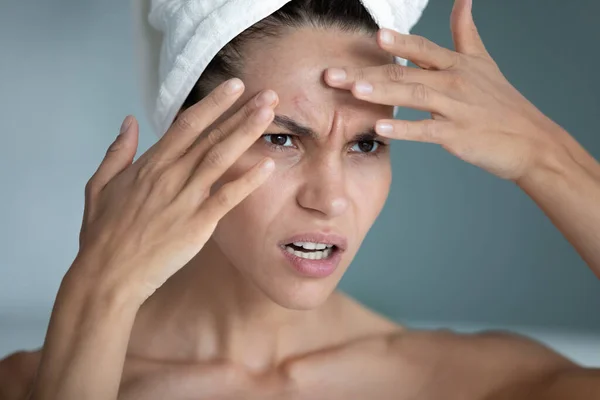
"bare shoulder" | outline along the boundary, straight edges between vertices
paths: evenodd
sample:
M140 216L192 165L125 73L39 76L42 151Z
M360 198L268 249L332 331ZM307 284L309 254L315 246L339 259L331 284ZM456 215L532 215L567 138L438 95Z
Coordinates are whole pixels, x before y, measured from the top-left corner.
M574 366L574 363L540 342L519 334L502 331L488 331L466 334L445 329L430 331L407 331L401 334L392 336L389 340L391 352L402 357L418 357L427 359L431 361L435 360L441 363L445 362L480 368L491 366L513 369L550 369Z
M26 399L34 379L41 356L40 350L32 351L19 351L9 355L0 361L0 399L5 400L22 400Z
M460 334L448 330L426 331L403 330L404 331L366 337L335 347L303 356L285 365L285 375L307 387L320 386L324 376L331 376L333 370L340 381L353 383L352 393L372 393L376 390L384 398L391 393L403 398L487 399L500 391L544 378L557 371L573 368L574 364L555 352L539 343L519 335L500 332L489 332L473 334Z
M389 341L389 352L404 369L408 369L425 378L424 386L431 386L435 384L439 387L451 392L468 390L471 398L487 398L498 391L542 381L560 372L579 368L576 364L543 344L532 339L518 334L500 331L491 331L468 334L457 333L449 330L437 331L412 331L391 337Z

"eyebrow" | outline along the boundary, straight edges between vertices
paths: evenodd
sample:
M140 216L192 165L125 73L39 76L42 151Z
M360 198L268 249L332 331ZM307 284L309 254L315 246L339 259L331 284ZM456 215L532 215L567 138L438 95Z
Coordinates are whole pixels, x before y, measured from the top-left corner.
M282 115L275 115L273 123L281 128L285 129L298 136L304 137L308 137L315 140L320 136L312 129L299 123L288 116ZM374 128L371 128L366 131L357 134L353 137L353 141L367 141L378 140L382 141L386 139L377 134Z

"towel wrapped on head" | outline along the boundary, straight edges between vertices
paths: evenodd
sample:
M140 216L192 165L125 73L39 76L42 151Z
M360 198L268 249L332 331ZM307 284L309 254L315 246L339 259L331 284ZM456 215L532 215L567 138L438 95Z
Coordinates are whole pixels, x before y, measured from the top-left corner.
M251 26L275 12L289 2L294 0L133 0L134 23L139 74L144 104L155 130L156 134L160 137L168 130L182 105L205 69L218 52L234 38ZM429 0L360 0L371 15L379 27L392 29L402 33L409 33L420 17ZM397 63L406 64L406 60L396 58Z

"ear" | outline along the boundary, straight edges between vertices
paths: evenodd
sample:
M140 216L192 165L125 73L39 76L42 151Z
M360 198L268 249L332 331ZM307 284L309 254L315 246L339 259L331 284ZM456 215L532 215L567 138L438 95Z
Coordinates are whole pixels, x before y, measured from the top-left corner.
M451 29L456 52L471 55L483 55L490 56L486 49L484 44L479 34L472 15L472 6L473 0L455 0L454 6L452 11L451 20Z

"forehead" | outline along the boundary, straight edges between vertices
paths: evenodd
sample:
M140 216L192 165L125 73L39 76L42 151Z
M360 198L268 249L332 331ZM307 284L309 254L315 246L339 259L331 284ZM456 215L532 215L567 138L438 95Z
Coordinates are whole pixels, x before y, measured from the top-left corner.
M267 38L250 42L244 49L244 68L241 76L247 87L245 95L249 97L264 89L274 89L280 97L279 109L303 119L314 119L317 115L337 113L342 115L359 111L363 113L375 112L379 114L390 112L391 108L368 103L355 99L350 92L331 88L323 82L323 72L330 67L368 67L382 65L393 62L393 57L379 48L374 37L332 29L301 28L290 30L279 37Z

